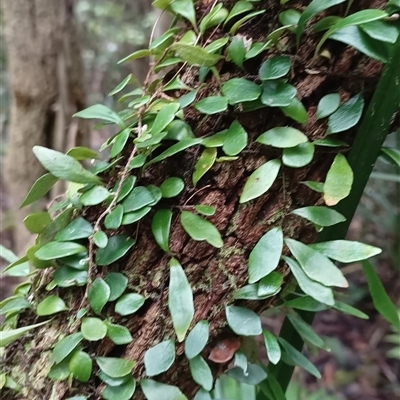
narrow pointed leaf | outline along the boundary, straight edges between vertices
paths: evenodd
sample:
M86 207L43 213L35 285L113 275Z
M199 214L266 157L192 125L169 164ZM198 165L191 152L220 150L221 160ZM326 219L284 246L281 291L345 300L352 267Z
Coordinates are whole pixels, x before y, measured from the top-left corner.
M321 303L326 304L330 306L334 306L334 301L332 289L323 285L320 283L309 278L302 269L298 263L294 260L288 257L283 257L296 279L298 284L302 291Z
M154 215L152 221L151 227L153 235L157 243L161 248L164 252L169 252L169 239L172 217L172 211L165 209L159 209Z
M277 340L276 336L271 333L271 332L267 330L263 330L263 332L264 340L267 352L268 359L272 364L276 364L280 361L281 355L281 351L278 340Z
M193 319L194 313L193 293L190 284L182 267L176 259L172 259L170 263L170 275L168 299L168 305L172 320L173 326L179 342L183 341Z
M310 206L296 209L291 213L306 219L315 224L322 227L331 226L346 220L345 217L336 211L327 207L321 206Z
M321 242L310 245L310 247L324 255L336 261L344 263L350 263L365 260L377 255L383 251L381 249L373 246L354 241L342 240L333 240L335 241Z
M41 326L45 324L50 321L44 321L44 322L19 328L10 330L5 330L0 332L0 347L4 347L23 336L24 335L31 330Z
M348 283L340 270L326 257L320 253L314 250L310 247L300 242L293 239L286 238L285 241L291 252L298 262L308 277L324 285L329 286L348 287Z
M29 191L21 205L20 208L22 208L40 199L47 194L58 180L59 179L50 173L47 173L35 181L32 187Z
M192 176L192 180L194 187L198 182L205 174L205 173L209 171L214 164L216 159L217 153L217 152L216 148L206 148L201 155L197 162L196 162L194 171Z

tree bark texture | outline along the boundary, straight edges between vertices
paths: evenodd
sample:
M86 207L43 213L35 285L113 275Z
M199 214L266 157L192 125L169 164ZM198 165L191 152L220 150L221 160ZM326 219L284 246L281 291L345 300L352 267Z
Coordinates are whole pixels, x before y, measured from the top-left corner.
M5 24L9 71L10 99L10 120L7 152L4 167L4 176L12 203L12 211L14 215L14 247L18 254L28 247L31 237L23 225L23 220L26 215L34 210L35 206L19 210L20 205L35 180L41 176L43 170L32 152L32 146L39 145L54 147L63 151L68 147L87 143L89 130L84 122L75 122L70 126L70 119L73 113L86 107L85 94L82 83L82 66L79 43L73 13L74 0L53 1L49 0L3 0L2 5Z
M249 145L236 161L218 163L202 178L197 187L192 187L190 174L199 155L198 149L194 148L154 165L139 177L140 184L161 184L168 176L180 176L185 180L186 190L178 199L166 200L161 206L171 208L174 212L170 243L171 252L184 268L194 292L195 314L193 325L203 318L210 322L210 341L202 354L206 360L212 349L222 340L236 337L226 326L225 306L233 303L234 291L247 283L247 261L249 253L261 236L273 226L280 225L287 236L309 243L316 239L314 228L290 213L294 208L323 204L321 196L300 183L308 180L323 181L337 151L333 148L318 147L312 164L301 169L284 168L270 190L264 195L249 203L240 205L239 198L246 180L253 171L267 160L279 157L281 151L256 144L254 139L267 130L276 126L295 125L279 109L267 108L247 113L237 113L232 110L207 118L188 107L184 119L191 125L196 136L208 136L228 127L237 118L249 135ZM175 335L167 307L169 259L157 246L150 230L151 215L137 224L120 228L118 232L131 235L138 241L133 249L121 260L111 266L98 269L96 276L102 277L111 271L122 271L129 279L129 289L139 292L147 298L145 304L135 316L123 317L114 314L112 306L106 306L103 313L112 316L115 322L128 327L134 339L127 347L115 346L107 339L89 345L86 351L95 356L118 356L137 361L133 374L136 379L144 378L143 355L148 348ZM339 92L343 102L360 91L368 104L382 69L381 64L363 56L355 50L337 42L326 43L332 58L314 58L314 48L320 36L306 32L297 52L292 34L285 35L273 52L293 55L290 83L297 87L298 97L308 109L309 121L306 126L297 126L312 140L324 137L327 122L315 120L316 107L321 97L329 93ZM52 382L45 377L50 367L48 362L51 348L62 335L69 333L64 314L47 325L14 345L8 350L6 366L15 368L15 375L24 387L23 394L15 399L64 399L75 394L87 394L90 399L100 399L103 385L93 377L89 384L73 384L71 388L64 382ZM216 214L209 219L221 232L224 242L223 249L217 249L205 243L191 240L180 225L178 211L198 204L207 204L216 207ZM282 8L278 1L267 1L259 4L268 12L240 28L239 33L254 41L263 41L269 32L279 27L278 15ZM170 370L155 379L178 386L191 400L198 388L191 377L182 344L177 344L177 358ZM223 62L218 66L222 82L235 76L244 76L248 79L256 79L260 64L272 54L263 54L245 63L245 72L239 70L230 63ZM60 295L70 307L69 319L72 324L81 301L84 289L58 289ZM275 297L263 301L235 301L236 305L243 305L259 313L272 306ZM219 85L211 75L206 88L201 89L198 99L217 93ZM354 11L384 5L384 1L366 0L353 5ZM197 2L198 18L206 14L213 2L204 0ZM197 79L187 67L180 77L187 85L194 85ZM101 206L89 209L84 216L94 222L103 210ZM230 364L215 364L209 361L215 378ZM37 293L39 299L44 296L43 288L52 278L45 273ZM40 321L32 314L25 314L20 322L26 324ZM341 136L350 143L357 130L357 126ZM291 2L290 6L303 10L308 1ZM278 268L286 274L285 284L292 279L283 262ZM141 400L143 396L138 388L133 398ZM330 11L343 14L345 5ZM109 182L111 187L118 177L110 175ZM213 40L225 34L222 30L218 30ZM23 349L26 341L31 350L26 353ZM229 8L234 1L224 1ZM129 156L131 147L126 150L125 158Z

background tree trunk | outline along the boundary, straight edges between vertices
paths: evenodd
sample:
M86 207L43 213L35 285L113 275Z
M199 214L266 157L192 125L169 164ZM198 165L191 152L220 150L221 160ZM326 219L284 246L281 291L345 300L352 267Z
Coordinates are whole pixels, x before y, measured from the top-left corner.
M14 217L14 248L18 254L27 248L32 237L23 225L23 217L39 207L36 205L19 210L19 206L35 180L42 174L43 170L31 151L34 145L41 145L65 151L67 146L87 143L89 132L85 123L75 122L70 126L71 114L86 107L84 88L82 82L82 64L80 58L80 50L73 13L74 0L53 1L49 0L3 0L2 5L6 31L6 39L8 55L10 94L10 120L7 153L5 161L4 176L12 202L11 206Z
M196 136L210 135L229 126L237 118L249 134L249 145L237 161L216 164L202 180L197 188L192 188L190 172L198 157L198 152L192 148L177 157L173 157L155 165L138 179L139 184L160 184L168 176L181 176L186 182L186 191L169 206L174 210L199 204L208 204L216 207L217 212L211 219L223 236L224 248L216 249L204 242L195 242L189 238L180 225L176 212L171 229L170 251L184 267L194 293L195 311L194 323L202 319L210 321L210 341L202 355L207 359L212 348L220 341L235 336L226 327L224 306L232 303L235 290L247 282L247 257L254 245L271 226L280 225L290 237L309 243L315 239L314 228L289 213L296 207L322 204L321 196L300 183L307 180L323 181L337 149L318 148L311 165L301 169L286 168L268 192L249 204L239 205L239 196L246 180L252 171L267 160L279 156L280 152L257 145L254 141L261 133L275 126L294 125L292 121L274 108L265 108L251 113L236 113L232 111L205 118L192 110L186 112L185 119L192 127ZM104 267L95 275L101 277L112 271L122 271L129 279L129 288L144 295L147 300L140 312L132 316L122 317L114 314L111 304L104 308L103 315L112 315L115 322L122 324L131 331L134 341L121 350L107 339L90 344L88 352L94 356L119 356L138 361L133 372L136 379L144 378L143 355L148 348L174 335L167 305L168 269L169 258L157 247L150 230L151 217L147 217L137 225L123 227L119 231L135 237L137 243L125 257L110 267ZM375 88L381 69L379 63L361 56L357 51L336 42L329 43L331 59L313 58L316 41L315 37L307 36L296 53L293 35L289 34L286 40L285 54L295 54L290 82L297 87L298 97L308 109L309 123L301 128L313 140L324 136L327 124L315 120L316 105L324 94L338 92L344 100L362 91L367 104ZM26 353L22 344L15 344L8 350L9 368L14 367L12 374L25 389L17 399L64 399L75 394L86 394L90 398L99 399L103 386L94 379L88 384L73 383L70 389L67 383L48 381L50 349L70 329L66 325L66 312L24 340L32 350ZM177 344L177 360L166 374L156 377L161 381L178 386L191 400L198 387L192 380L182 344ZM240 29L240 34L254 41L261 40L276 27L277 18L282 6L277 2L262 2L268 12ZM69 306L69 321L73 321L82 301L83 289L58 289L58 292ZM236 302L260 313L274 303L272 297L264 302ZM246 69L247 76L255 76L266 54L248 62ZM201 98L213 93L217 83L211 75L208 80L208 87L199 94ZM213 2L205 0L197 2L198 16L204 15ZM93 223L103 210L100 206L90 209L86 217ZM51 279L48 273L36 292L39 299L46 295L44 288ZM219 66L227 75L221 74L221 79L225 80L234 73L238 74L231 65ZM370 0L354 6L359 9L380 5L383 1ZM33 313L22 316L24 325L40 321ZM228 366L210 363L216 377ZM351 143L357 128L353 128L342 136ZM296 2L296 8L303 9L308 2ZM138 389L133 398L142 399L142 392ZM129 154L133 147L126 149L125 162ZM183 70L182 80L189 75ZM279 270L288 273L282 264Z

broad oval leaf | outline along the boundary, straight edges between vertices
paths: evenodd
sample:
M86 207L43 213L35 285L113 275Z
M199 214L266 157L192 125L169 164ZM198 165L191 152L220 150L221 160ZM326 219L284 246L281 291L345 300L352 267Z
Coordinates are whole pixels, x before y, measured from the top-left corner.
M301 101L296 98L293 98L288 106L282 107L281 108L284 114L300 124L306 124L308 121L308 114L306 109Z
M244 102L247 102L257 100L260 96L262 90L260 86L249 80L242 78L234 78L225 82L222 86L222 91L223 95L227 98L228 102L232 105Z
M334 240L330 241L317 243L310 245L313 249L336 261L344 263L350 263L365 260L377 255L383 251L381 249L373 246L354 241L342 240Z
M136 362L129 360L120 358L106 357L97 357L96 362L100 369L107 375L113 378L118 378L123 377L129 374L134 366Z
M169 252L169 238L172 218L173 212L167 209L160 209L156 211L153 217L151 227L153 235L157 243L161 248L164 252Z
M173 340L167 340L156 345L147 350L144 356L144 360L145 370L146 375L152 377L160 374L167 371L172 365L175 359L175 345Z
M346 219L344 216L335 210L322 206L310 206L296 209L292 211L292 213L308 220L314 224L324 227L331 226L345 221Z
M198 182L205 174L207 172L211 169L215 162L217 154L216 148L206 148L201 155L197 162L196 162L192 178L193 185L195 186Z
M231 329L237 334L241 336L254 336L258 335L262 333L261 321L259 316L251 310L242 307L234 306L228 306L225 308L227 321Z
M74 354L69 362L69 368L71 373L73 374L74 378L81 382L87 382L90 378L92 371L92 359L87 353L82 351L79 351Z
M95 186L85 192L80 196L80 200L83 205L86 206L93 206L101 203L107 199L110 195L109 191L104 187L102 186Z
M168 298L168 305L172 320L173 326L179 342L183 341L193 319L194 313L193 293L190 284L182 267L177 260L173 258L170 262L170 276Z
M84 338L89 341L97 341L102 339L106 336L107 332L107 327L105 323L101 319L93 317L82 318L81 331Z
M188 400L186 396L182 393L178 387L157 382L149 379L145 379L140 382L142 390L147 400L161 400L159 399L168 400Z
M186 356L189 360L195 357L201 353L205 347L208 341L209 337L209 323L205 320L200 320L194 327L190 332L187 337L185 341L185 348L184 346Z
M50 173L47 173L42 176L36 180L26 196L20 207L20 209L40 199L47 194L58 180L59 179Z
M178 111L180 107L179 103L169 103L164 106L158 113L156 117L152 126L151 131L152 136L158 135L160 133L174 120L176 112Z
M247 180L240 198L240 203L244 203L254 199L266 193L275 181L279 172L280 167L281 163L279 159L275 159L267 162L254 171Z
M248 269L249 279L249 283L253 283L257 282L262 278L266 276L277 268L282 253L283 245L283 233L281 227L276 227L271 229L265 234L261 238L251 252L249 256L249 265Z
M52 221L50 216L48 212L36 212L38 213L33 213L28 215L24 220L24 224L28 230L32 233L35 233L40 234L48 224Z
M122 225L127 225L132 224L140 220L141 219L151 211L151 207L147 206L132 212L125 213L122 220Z
M257 294L260 298L263 298L267 296L271 296L276 294L280 291L283 281L283 276L281 273L275 272L271 272L266 276L261 279L258 285Z
M93 227L88 221L81 217L79 217L70 222L66 227L56 234L55 240L60 241L70 241L80 239L84 239L88 238L93 232Z
M217 248L221 248L223 245L223 241L220 233L214 225L210 222L197 215L187 211L181 211L181 223L183 227L188 234L192 239L197 241L201 241L205 240L211 245Z
M138 186L134 188L124 200L122 204L124 208L125 213L129 212L136 211L145 207L152 204L155 200L153 195L149 189L143 186Z
M298 297L284 302L285 306L296 309L305 310L303 311L317 312L324 311L328 309L327 305L321 303L310 296L304 296Z
M300 131L294 128L288 127L276 127L269 130L260 135L257 139L256 142L266 145L268 145L279 148L285 148L294 147L300 144L308 141L307 136Z
M222 148L225 154L229 156L234 156L240 154L243 149L247 146L248 141L248 137L247 133L240 123L235 120L230 126L226 135L225 141Z
M102 309L108 301L110 297L110 288L108 284L101 278L96 278L92 283L89 288L88 295L88 300L91 307L95 314L101 314Z
M134 313L140 309L143 305L145 301L145 297L137 293L128 293L121 296L117 302L115 306L115 312L123 316L129 315Z
M111 272L104 278L105 282L109 285L110 291L109 301L113 301L120 297L122 295L126 288L128 283L128 279L125 275L121 274L123 273Z
M210 96L201 100L194 105L195 108L200 112L204 114L210 115L217 114L221 113L227 110L228 106L227 100L225 97L221 96Z
M98 119L107 122L116 124L122 127L125 125L123 121L118 114L109 108L101 104L96 104L74 114L73 117L85 119Z
M55 177L72 182L87 184L85 183L94 183L96 184L100 182L99 178L91 172L87 170L76 160L72 157L57 151L40 146L34 146L33 151L35 155L44 168L50 172Z
M246 49L244 43L243 38L236 36L234 37L233 37L231 42L227 49L227 53L234 63L240 67L243 67L243 63L246 53Z
M333 293L331 288L325 286L320 283L309 278L302 269L298 263L294 260L288 257L283 256L283 258L289 267L296 279L298 284L302 291L321 303L333 306L335 302L333 297Z
M96 253L96 265L101 266L109 265L113 263L124 256L135 243L135 240L124 235L116 235L109 238L106 247L98 249Z
M106 216L104 221L104 225L106 229L111 229L115 230L119 228L121 225L123 217L124 211L124 207L120 204L119 204Z
M289 148L285 148L283 151L282 161L284 165L289 167L296 168L300 168L305 166L309 164L312 160L314 155L315 147L313 143L307 142L306 143L302 143L294 147Z
M316 113L316 120L321 119L329 116L332 114L339 108L340 104L340 95L337 93L333 93L326 95L319 101Z
M101 394L103 399L108 400L128 400L132 399L136 389L136 382L130 375L124 382L123 384L116 386L107 386Z
M324 285L329 286L348 287L348 283L342 273L327 257L308 246L300 242L293 239L285 238L285 242L292 254L296 259L308 277Z
M183 190L185 186L184 182L181 178L177 177L169 177L171 178L167 178L161 185L160 188L162 195L163 198L172 198L178 196Z
M283 77L283 76L287 75L290 70L291 64L291 59L286 56L275 56L270 58L261 65L259 72L259 76L261 80L271 80Z
M189 360L189 367L194 381L208 391L211 391L213 384L213 377L212 372L209 366L205 360L199 355Z
M92 236L93 241L97 247L102 248L106 247L108 240L107 234L103 231L96 231L98 232L94 233L93 238Z
M331 134L342 132L347 130L355 126L359 121L361 117L364 106L364 100L361 94L358 94L350 99L342 105L329 117L328 122L328 133Z
M121 325L106 323L107 327L107 335L115 345L122 345L130 343L134 340L133 339L129 330L125 327Z
M51 360L58 364L66 358L78 345L83 339L83 335L79 332L66 336L59 341L57 343L54 348L52 353Z
M195 27L196 27L196 14L193 2L193 0L174 0L176 1L171 1L170 0L169 5L171 9L175 14L180 15L186 19Z
M285 107L289 106L295 97L297 93L297 89L293 86L289 84L283 82L277 81L268 81L263 84L263 91L261 97L261 102L265 105L271 107Z
M339 153L336 156L327 174L326 180L324 184L323 190L324 194L324 201L328 206L332 206L337 204L343 199L347 197L350 193L353 183L353 179L354 177L353 172L345 156Z
M52 260L84 252L86 251L86 247L77 243L73 242L61 242L51 241L40 248L35 254L36 257L41 260Z
M55 295L51 295L42 300L37 306L36 313L39 316L45 316L69 310L65 303L64 300L59 297Z

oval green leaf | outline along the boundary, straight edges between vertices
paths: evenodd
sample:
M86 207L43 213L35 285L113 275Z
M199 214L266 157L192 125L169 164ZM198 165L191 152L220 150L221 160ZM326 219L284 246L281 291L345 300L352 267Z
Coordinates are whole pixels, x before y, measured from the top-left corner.
M81 331L84 338L89 341L97 341L102 339L106 336L107 332L107 327L105 323L101 319L92 317L82 318Z
M152 377L160 374L167 371L172 365L175 359L175 343L171 340L167 340L156 345L147 350L144 356L144 360L145 370L146 375Z
M337 93L334 93L326 95L319 101L316 113L316 120L321 119L329 116L335 112L339 107L340 103L340 95Z
M265 234L261 238L251 252L249 256L249 265L248 269L249 279L249 283L254 283L258 281L269 274L277 268L282 253L283 245L283 233L281 227L274 227Z
M110 237L106 246L106 247L98 249L96 256L96 265L101 266L109 265L126 255L130 248L135 244L135 240L124 235L117 235Z
M134 313L142 307L145 301L145 297L139 294L135 293L128 293L121 296L117 302L115 306L115 312L123 316L129 315Z
M73 374L74 378L81 382L87 382L90 378L92 371L92 360L87 353L82 351L79 351L74 354L69 362L69 368L71 373Z
M243 189L240 199L240 203L244 203L254 199L266 193L275 181L279 172L280 167L281 163L279 159L275 159L269 161L261 166L252 173L248 179Z
M329 206L333 206L339 203L343 199L347 197L350 193L353 183L353 179L354 177L353 172L345 156L339 153L336 156L327 174L326 180L323 187L324 195L324 199L325 203Z
M101 278L96 278L92 283L89 288L88 295L88 300L91 307L95 314L101 314L102 309L108 301L110 297L110 293L111 293L109 285Z
M260 86L253 82L249 80L242 78L234 78L225 82L222 86L222 91L223 95L228 99L229 104L234 105L240 103L252 101L257 100L260 96L262 90Z
M213 384L213 377L212 372L209 366L205 360L199 355L189 360L189 366L193 380L207 391L211 391Z
M65 303L64 300L59 297L55 295L51 295L42 300L37 306L36 313L39 316L45 316L50 315L68 310L68 308Z
M127 287L128 281L127 277L121 273L114 272L110 272L104 279L110 288L110 292L109 301L113 301L120 297L123 293Z
M348 287L348 283L342 273L327 257L308 246L300 242L293 239L285 238L285 242L292 254L296 259L308 277L324 285L329 286Z
M190 284L182 267L177 260L173 258L170 262L170 276L168 298L168 305L172 320L173 326L179 342L183 341L193 319L194 313L193 293Z
M209 323L205 320L200 320L194 327L190 332L186 339L184 348L186 357L190 360L198 355L202 352L206 345L208 341L209 337Z
M295 209L292 213L308 220L314 224L324 227L331 226L345 221L346 219L344 216L335 210L322 206L311 206Z
M227 100L225 97L219 96L210 96L201 100L194 105L195 108L200 112L204 114L210 115L217 114L221 113L227 110L228 106Z
M256 142L266 145L268 145L279 148L287 148L294 147L300 144L309 141L306 135L300 131L294 128L288 127L277 127L267 131L262 134L257 138Z
M248 136L246 131L238 121L234 121L230 126L226 135L225 141L223 145L223 150L226 155L230 156L234 156L240 154L243 149L247 146L248 140Z
M162 195L163 198L172 198L178 196L183 190L185 186L184 182L181 178L177 177L169 177L171 178L167 178L161 185L160 188Z
M132 370L136 362L122 358L104 357L97 357L96 362L100 369L107 375L113 378L118 378L123 377L129 374Z
M41 260L51 260L80 253L86 251L86 247L77 243L71 242L59 242L53 241L46 244L39 249L35 254L36 257Z
M251 310L242 307L234 306L228 306L225 308L227 321L231 329L237 334L241 336L254 336L258 335L262 333L261 320L259 316Z
M157 243L161 248L164 252L169 252L169 238L172 218L173 212L167 209L160 209L156 211L153 217L151 227L153 235Z
M223 241L220 233L214 225L210 222L197 215L187 211L181 211L181 223L183 227L188 234L193 240L198 241L207 241L211 245L217 248L221 248L223 245Z

